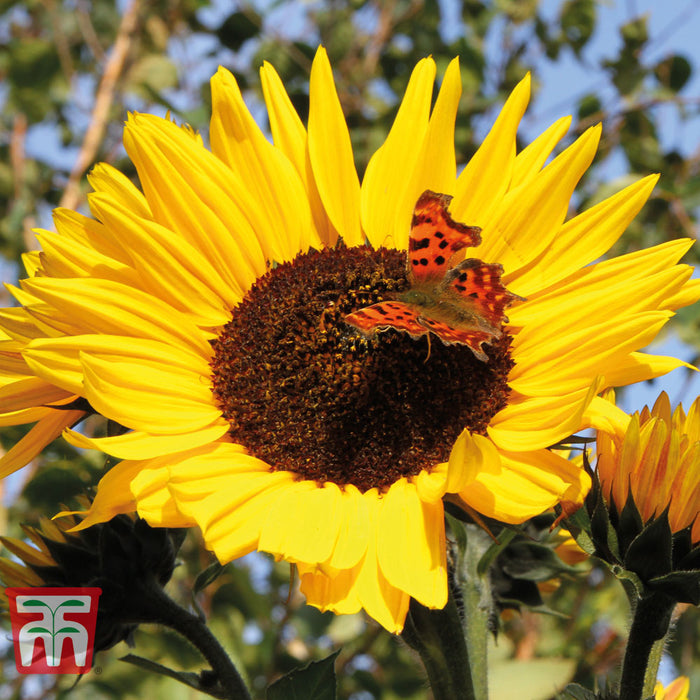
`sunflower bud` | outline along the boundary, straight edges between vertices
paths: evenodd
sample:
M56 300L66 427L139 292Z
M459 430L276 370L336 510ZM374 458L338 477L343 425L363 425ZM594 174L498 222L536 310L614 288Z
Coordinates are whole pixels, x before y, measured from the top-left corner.
M667 395L663 393L652 408L611 423L610 431L598 431L597 442L598 463L595 483L586 500L587 516L577 515L575 519L590 536L594 553L609 564L617 575L633 582L640 596L657 591L678 602L700 605L700 520L698 516L700 500L700 399L695 401L687 415L681 405L672 413Z
M65 516L53 521L43 518L39 527L21 526L31 544L19 539L0 537L6 549L21 560L22 564L0 557L0 579L5 586L80 587L98 587L102 589L96 627L95 651L108 649L122 641L130 642L132 633L139 622L145 621L142 607L143 591L154 584L162 588L172 576L178 551L185 531L151 527L139 518L121 515L109 521L75 533L69 531L80 521L74 516Z

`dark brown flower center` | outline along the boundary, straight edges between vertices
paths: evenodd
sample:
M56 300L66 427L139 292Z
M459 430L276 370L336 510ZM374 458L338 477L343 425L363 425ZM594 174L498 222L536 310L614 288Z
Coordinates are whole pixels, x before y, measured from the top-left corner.
M268 272L254 284L214 343L213 392L218 406L230 424L230 437L276 470L289 470L305 479L334 482L339 485L354 484L363 492L373 487L384 490L401 477L412 476L447 459L455 439L465 427L483 434L492 417L507 404L507 375L513 364L509 354L510 338L506 335L485 348L490 360L482 363L466 345L445 345L436 337L416 339L391 329L368 340L343 320L346 314L391 297L408 287L405 252L369 248L332 249L304 254Z

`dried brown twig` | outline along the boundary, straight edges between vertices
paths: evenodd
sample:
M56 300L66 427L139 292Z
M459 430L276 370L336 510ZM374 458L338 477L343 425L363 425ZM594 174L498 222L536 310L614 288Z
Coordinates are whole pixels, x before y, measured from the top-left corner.
M59 206L75 209L81 201L80 180L95 158L104 135L109 114L118 81L123 72L136 27L140 9L140 0L132 0L125 10L118 30L116 39L95 96L95 101L89 125L86 131L80 151L71 171L67 185L60 202Z

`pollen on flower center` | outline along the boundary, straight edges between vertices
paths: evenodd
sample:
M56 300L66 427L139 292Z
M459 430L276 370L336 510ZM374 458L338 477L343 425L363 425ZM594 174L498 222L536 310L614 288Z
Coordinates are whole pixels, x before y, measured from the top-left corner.
M511 364L508 335L486 347L489 362L480 362L469 348L462 345L445 346L433 335L429 347L425 337L418 340L392 329L367 340L344 321L345 314L392 297L407 287L405 253L389 249L338 248L299 255L291 262L280 265L257 280L213 344L213 392L218 406L230 424L230 437L276 470L290 470L305 479L355 485L363 492L371 488L385 489L402 476L411 476L448 459L453 442L465 427L483 434L492 416L506 405L509 390L506 383Z

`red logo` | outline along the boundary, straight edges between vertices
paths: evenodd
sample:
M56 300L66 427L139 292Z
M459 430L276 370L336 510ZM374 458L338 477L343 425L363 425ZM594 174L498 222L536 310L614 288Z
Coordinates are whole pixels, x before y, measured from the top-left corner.
M26 588L5 588L10 604L10 611L16 666L19 673L26 674L60 673L64 674L85 673L91 668L100 588L88 587L75 588L30 587Z

